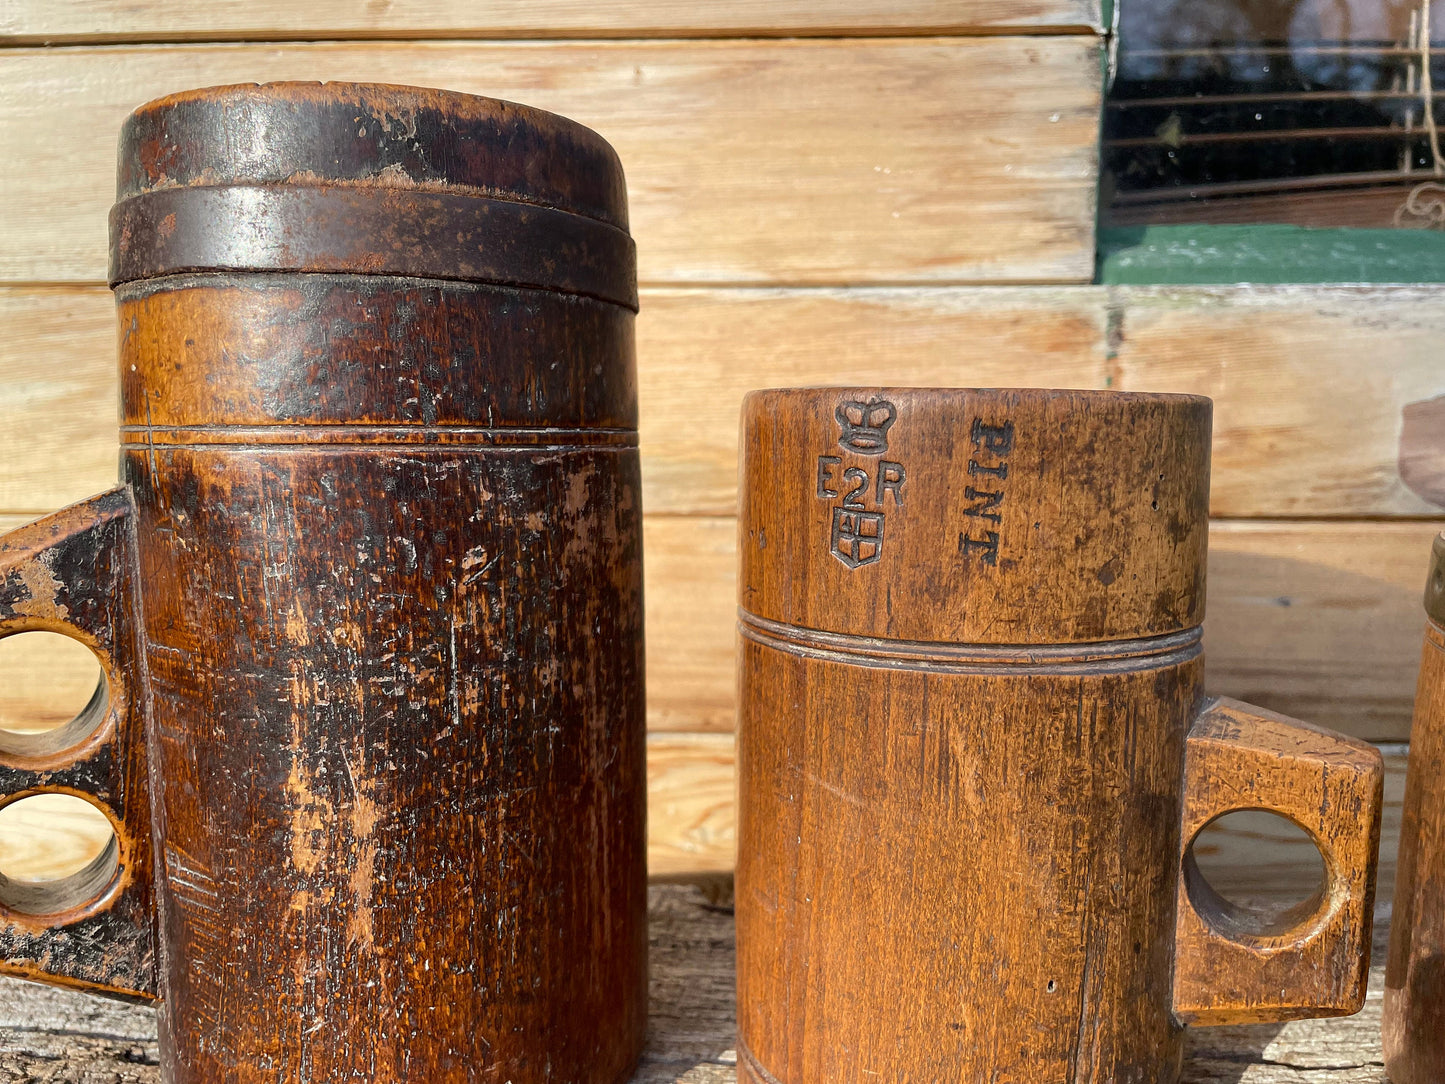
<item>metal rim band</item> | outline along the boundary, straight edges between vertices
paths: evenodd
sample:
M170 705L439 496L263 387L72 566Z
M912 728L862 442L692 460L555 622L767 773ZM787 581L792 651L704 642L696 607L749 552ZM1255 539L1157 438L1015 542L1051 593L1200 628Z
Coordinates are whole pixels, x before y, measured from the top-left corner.
M234 186L158 189L120 202L110 210L110 285L185 272L241 271L358 273L506 284L582 295L637 309L635 244L626 232L596 220L546 207L472 195L375 186Z
M802 657L876 668L969 674L997 673L1000 669L1036 674L1121 672L1160 668L1188 661L1202 653L1202 628L1198 626L1158 636L1097 642L1033 645L976 644L902 641L807 629L761 618L739 609L739 633L745 639Z
M1432 559L1424 593L1424 606L1427 616L1437 625L1445 629L1445 532L1435 538L1432 549Z

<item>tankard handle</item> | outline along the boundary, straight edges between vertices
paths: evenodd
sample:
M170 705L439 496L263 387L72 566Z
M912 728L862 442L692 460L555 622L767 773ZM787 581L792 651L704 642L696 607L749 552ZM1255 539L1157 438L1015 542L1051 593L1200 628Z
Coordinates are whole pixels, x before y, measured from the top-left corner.
M89 647L99 660L103 679L89 705L70 723L44 734L0 734L0 807L36 794L65 793L87 800L107 815L115 837L88 867L61 881L37 884L0 878L0 973L131 999L153 998L156 992L151 820L145 732L145 678L142 659L135 507L128 487L119 487L0 536L0 637L38 629L68 635Z
M1269 1022L1355 1013L1362 1007L1368 975L1376 867L1382 808L1383 759L1370 744L1222 697L1204 703L1187 738L1173 1001L1175 1014L1184 1024L1203 1025ZM1200 830L1222 814L1258 809L1287 817L1307 832L1323 856L1324 876L1316 895L1267 923L1216 894L1195 864L1190 847Z

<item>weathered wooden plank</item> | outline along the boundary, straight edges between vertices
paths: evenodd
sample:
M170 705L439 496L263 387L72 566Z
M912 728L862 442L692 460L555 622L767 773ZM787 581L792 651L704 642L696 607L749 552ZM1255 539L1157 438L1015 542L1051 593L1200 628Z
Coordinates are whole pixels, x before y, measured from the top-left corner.
M1212 510L1219 517L1417 515L1445 509L1445 370L1435 353L1445 334L1445 293L1409 287L1296 287L1172 290L1078 287L928 287L891 289L756 289L666 288L645 291L638 326L645 506L650 512L730 514L734 507L738 411L742 396L751 387L814 383L1053 386L1198 391L1216 399ZM0 345L0 369L8 392L0 401L0 510L49 510L108 486L115 475L114 321L108 292L98 287L0 287L0 317L10 334Z
M1281 286L1275 287L1161 288L1117 287L1110 290L1110 320L1115 386L1124 389L1198 392L1216 398L1212 502L1217 515L1246 516L1437 514L1445 505L1445 423L1445 369L1438 356L1445 329L1445 294L1433 287Z
M398 0L382 5L323 0L299 6L278 0L261 0L243 5L198 5L181 0L96 0L82 5L49 3L44 0L13 0L0 9L0 38L22 44L242 40L246 41L461 38L529 38L893 35L1014 31L1097 31L1101 25L1099 0L698 0L630 0L601 5L583 0L544 0L524 5L497 0Z
M647 646L648 726L651 731L733 731L736 710L734 671L736 594L736 520L731 517L644 517L644 591Z
M645 291L637 329L645 508L652 512L732 514L735 499L738 414L743 393L755 387L774 383L896 383L1100 387L1106 381L1104 290L1091 287L961 288L900 289L657 289ZM0 321L10 332L0 343L0 371L7 393L0 397L0 510L47 511L112 485L116 470L115 318L110 293L102 287L0 287Z
M725 900L686 885L658 885L649 890L651 991L649 1043L633 1084L733 1084L735 1077L734 922ZM0 978L0 1073L8 1079L54 1084L158 1084L154 1015L151 1009L107 1006L83 995ZM1377 923L1370 989L1364 1011L1353 1017L1276 1025L1200 1028L1190 1033L1182 1084L1385 1084L1379 1033L1387 923Z
M965 281L1087 281L1091 278L1100 83L1097 42L1091 37L1009 37L596 43L419 43L192 46L7 51L0 91L0 126L7 152L0 161L0 281L98 281L105 277L105 216L113 198L115 133L128 111L148 99L183 88L251 80L342 78L436 86L516 100L562 113L595 128L614 145L626 165L643 282L818 283Z
M648 740L649 875L663 878L732 869L735 856L735 817L734 740L732 734L696 734L652 733Z

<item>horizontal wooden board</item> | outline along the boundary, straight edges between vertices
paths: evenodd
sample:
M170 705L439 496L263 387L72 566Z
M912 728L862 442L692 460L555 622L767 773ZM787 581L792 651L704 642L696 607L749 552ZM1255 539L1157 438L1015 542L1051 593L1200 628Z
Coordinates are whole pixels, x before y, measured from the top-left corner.
M102 678L98 660L89 648L76 639L46 631L32 631L0 638L0 731L31 733L48 731L67 723L86 707Z
M734 742L732 734L660 734L648 735L648 859L650 876L662 878L733 869L736 849L735 816L736 794Z
M645 291L638 329L645 505L651 512L729 514L734 510L738 412L743 394L753 387L811 383L885 383L931 385L1021 385L1195 391L1215 398L1212 507L1218 517L1437 515L1445 505L1445 367L1439 363L1438 344L1445 340L1445 292L1411 287L1293 287L1178 290L1082 287L930 287L900 289L756 289L666 288ZM114 320L108 291L97 287L0 287L0 319L8 333L0 345L0 511L49 510L102 489L115 476Z
M1215 524L1211 531L1206 628L1207 685L1214 691L1376 741L1408 740L1424 625L1422 599L1432 543L1445 521L1396 522L1281 522L1233 521Z
M1217 517L1437 515L1445 505L1445 372L1437 351L1445 336L1445 292L1404 286L1177 289L1074 287L939 287L862 289L661 288L645 291L638 330L645 508L657 514L731 514L735 499L738 412L743 394L753 387L813 383L884 383L930 385L1018 385L1195 391L1215 398L1212 508ZM116 476L114 320L109 293L101 287L0 287L0 379L0 512L51 510L103 488Z
M31 287L0 290L0 443L0 513L40 513L52 511L114 485L118 470L118 373L116 359L116 322L110 292L102 288Z
M113 198L116 136L127 111L156 96L195 86L283 79L352 79L437 86L520 101L567 115L596 129L616 147L626 168L643 282L814 283L1047 280L1088 282L1093 272L1093 230L1100 92L1098 45L1092 37L1008 37L595 43L404 43L132 47L6 51L0 93L0 281L103 281L107 211Z
M638 327L645 508L656 513L732 513L735 509L739 413L745 392L760 387L815 384L881 384L932 386L1008 386L1101 387L1106 378L1104 293L1099 288L1081 287L875 290L664 290L646 295Z
M1372 740L1400 741L1408 738L1423 626L1421 599L1432 539L1445 521L1358 522L1216 521L1211 528L1205 647L1208 691L1231 696ZM735 636L734 519L650 518L645 535L649 628L649 711L654 724L678 731L731 728L735 707Z
M100 854L115 835L110 822L96 807L70 794L36 794L0 808L0 874L9 879L37 883L51 882L78 873Z
M184 0L90 0L83 4L59 4L43 0L9 0L0 10L0 38L17 44L243 40L250 41L376 38L539 38L747 36L808 36L1092 30L1100 28L1100 0L631 0L601 4L584 0L538 0L524 5L501 0L392 0L384 4L359 4L346 0L318 0L302 5L274 0L254 0L245 4L198 4Z
M1445 336L1445 292L1433 287L1278 286L1274 287L1161 288L1115 287L1109 293L1113 385L1124 389L1194 392L1215 398L1212 504L1217 514L1248 516L1438 514L1445 505L1445 424L1406 425L1435 401L1445 406L1445 370L1440 353Z

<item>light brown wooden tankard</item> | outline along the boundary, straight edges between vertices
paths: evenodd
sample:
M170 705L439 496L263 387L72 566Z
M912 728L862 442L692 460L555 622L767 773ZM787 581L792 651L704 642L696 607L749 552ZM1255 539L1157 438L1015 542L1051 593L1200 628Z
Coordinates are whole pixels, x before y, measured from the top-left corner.
M740 548L741 713L738 908L739 1077L754 1084L866 1084L1013 1081L1118 1084L1176 1080L1185 1025L1272 1021L1356 1012L1364 997L1383 777L1380 755L1369 745L1201 691L1211 403L1202 397L1100 392L812 388L753 392L743 406ZM1211 820L1242 808L1273 811L1304 827L1321 849L1327 874L1315 898L1272 920L1218 896L1193 863L1191 842Z
M1425 593L1426 629L1413 723L1384 1002L1384 1055L1388 1075L1395 1084L1438 1084L1445 1079L1445 534L1436 538Z

